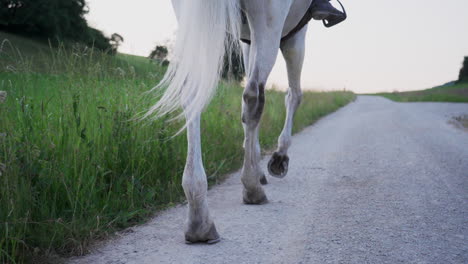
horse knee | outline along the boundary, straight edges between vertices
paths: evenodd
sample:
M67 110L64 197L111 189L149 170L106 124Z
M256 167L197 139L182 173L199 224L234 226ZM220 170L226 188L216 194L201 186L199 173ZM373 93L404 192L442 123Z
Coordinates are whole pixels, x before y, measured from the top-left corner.
M262 82L258 83L254 81L250 81L247 85L244 91L243 96L244 107L242 115L242 123L249 124L250 122L259 123L260 119L263 112L265 101L265 84Z

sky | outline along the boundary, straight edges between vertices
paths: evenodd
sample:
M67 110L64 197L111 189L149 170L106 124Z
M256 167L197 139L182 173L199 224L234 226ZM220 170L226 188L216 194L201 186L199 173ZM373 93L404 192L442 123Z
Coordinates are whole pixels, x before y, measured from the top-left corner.
M342 0L348 12L348 20L330 29L324 28L320 21L310 21L306 46L306 56L302 76L302 89L325 90L351 90L358 93L372 93L384 91L402 91L426 89L457 79L464 56L468 56L468 0ZM154 47L161 44L170 45L175 39L177 24L170 0L135 0L131 1L125 0L87 0L90 11L86 16L90 25L99 29L109 36L113 33L118 33L124 37L125 41L120 48L119 52L147 56ZM287 88L287 76L284 62L280 54L269 79L269 85L274 84L281 88Z

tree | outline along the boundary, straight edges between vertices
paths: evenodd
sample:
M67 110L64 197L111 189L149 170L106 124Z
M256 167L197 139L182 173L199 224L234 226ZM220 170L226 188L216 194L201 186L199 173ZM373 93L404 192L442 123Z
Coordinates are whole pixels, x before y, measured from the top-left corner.
M166 46L158 46L160 45L156 46L154 50L152 50L149 56L149 58L156 61L160 63L161 65L166 66L169 64L169 61L166 59L168 55L168 50Z
M464 61L462 67L460 71L459 76L458 82L464 82L468 81L468 57L464 57Z
M104 36L104 35L100 30L89 27L87 31L86 36L83 41L78 41L85 44L90 47L92 47L98 49L102 51L109 52L112 54L112 47L110 43L110 39Z
M124 38L120 35L117 33L115 33L111 35L110 43L112 47L112 53L115 54L117 53L118 48L123 41L124 43Z
M243 63L243 58L241 54L236 51L233 51L231 55L226 55L224 59L224 63L222 77L225 79L232 79L239 82L243 79L245 75L245 71Z
M151 52L149 56L150 59L158 60L162 61L166 58L168 54L168 50L166 46L156 46L154 50L152 51Z
M243 59L241 54L236 51L233 51L232 54L224 56L224 61L222 75L223 79L232 79L236 81L241 81L245 75L245 71L243 65ZM158 45L153 49L148 57L149 58L156 61L165 67L169 62L167 58L169 52L167 47L163 45Z
M99 45L93 45L103 50L110 50L111 46L108 39L98 30L90 28L85 20L84 16L88 11L85 0L0 0L0 30L3 30L15 33L42 38L55 40L77 42L83 43L89 45L99 40ZM104 43L107 39L107 45Z

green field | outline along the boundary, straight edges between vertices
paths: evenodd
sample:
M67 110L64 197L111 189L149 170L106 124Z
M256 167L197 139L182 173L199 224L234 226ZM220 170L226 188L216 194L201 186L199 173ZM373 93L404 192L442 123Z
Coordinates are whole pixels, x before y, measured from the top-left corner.
M468 83L459 83L451 85L440 86L425 90L417 91L404 92L382 93L376 94L382 96L383 96L394 101L403 102L468 102Z
M169 123L167 119L139 122L132 119L149 107L157 99L143 93L158 83L165 70L144 58L127 55L110 56L82 47L65 47L51 48L45 43L1 33L0 70L0 91L7 91L6 101L0 104L0 263L28 262L41 256L83 254L91 241L104 238L111 232L142 222L158 210L182 201L181 177L186 155L186 141L184 133L174 138L170 137L180 128L180 123ZM243 155L242 143L243 133L240 118L242 89L238 84L222 83L214 99L203 116L202 125L203 157L210 183L222 181L223 175L240 167ZM325 115L354 100L355 95L349 92L335 92L325 93L305 92L303 102L296 116L294 130L298 131ZM285 113L283 92L268 91L260 138L263 149L273 149L282 127ZM10 41L2 41L6 36Z

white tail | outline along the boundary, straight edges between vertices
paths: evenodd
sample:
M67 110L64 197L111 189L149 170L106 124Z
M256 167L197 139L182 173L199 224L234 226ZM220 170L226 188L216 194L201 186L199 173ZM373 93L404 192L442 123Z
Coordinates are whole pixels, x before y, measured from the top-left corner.
M162 81L150 91L160 88L167 88L161 98L148 112L145 117L152 115L159 117L175 111L182 108L189 123L197 114L201 113L212 97L217 87L221 73L225 54L229 54L238 47L241 18L239 0L184 0L179 2L177 13L179 27L173 57L169 67Z

